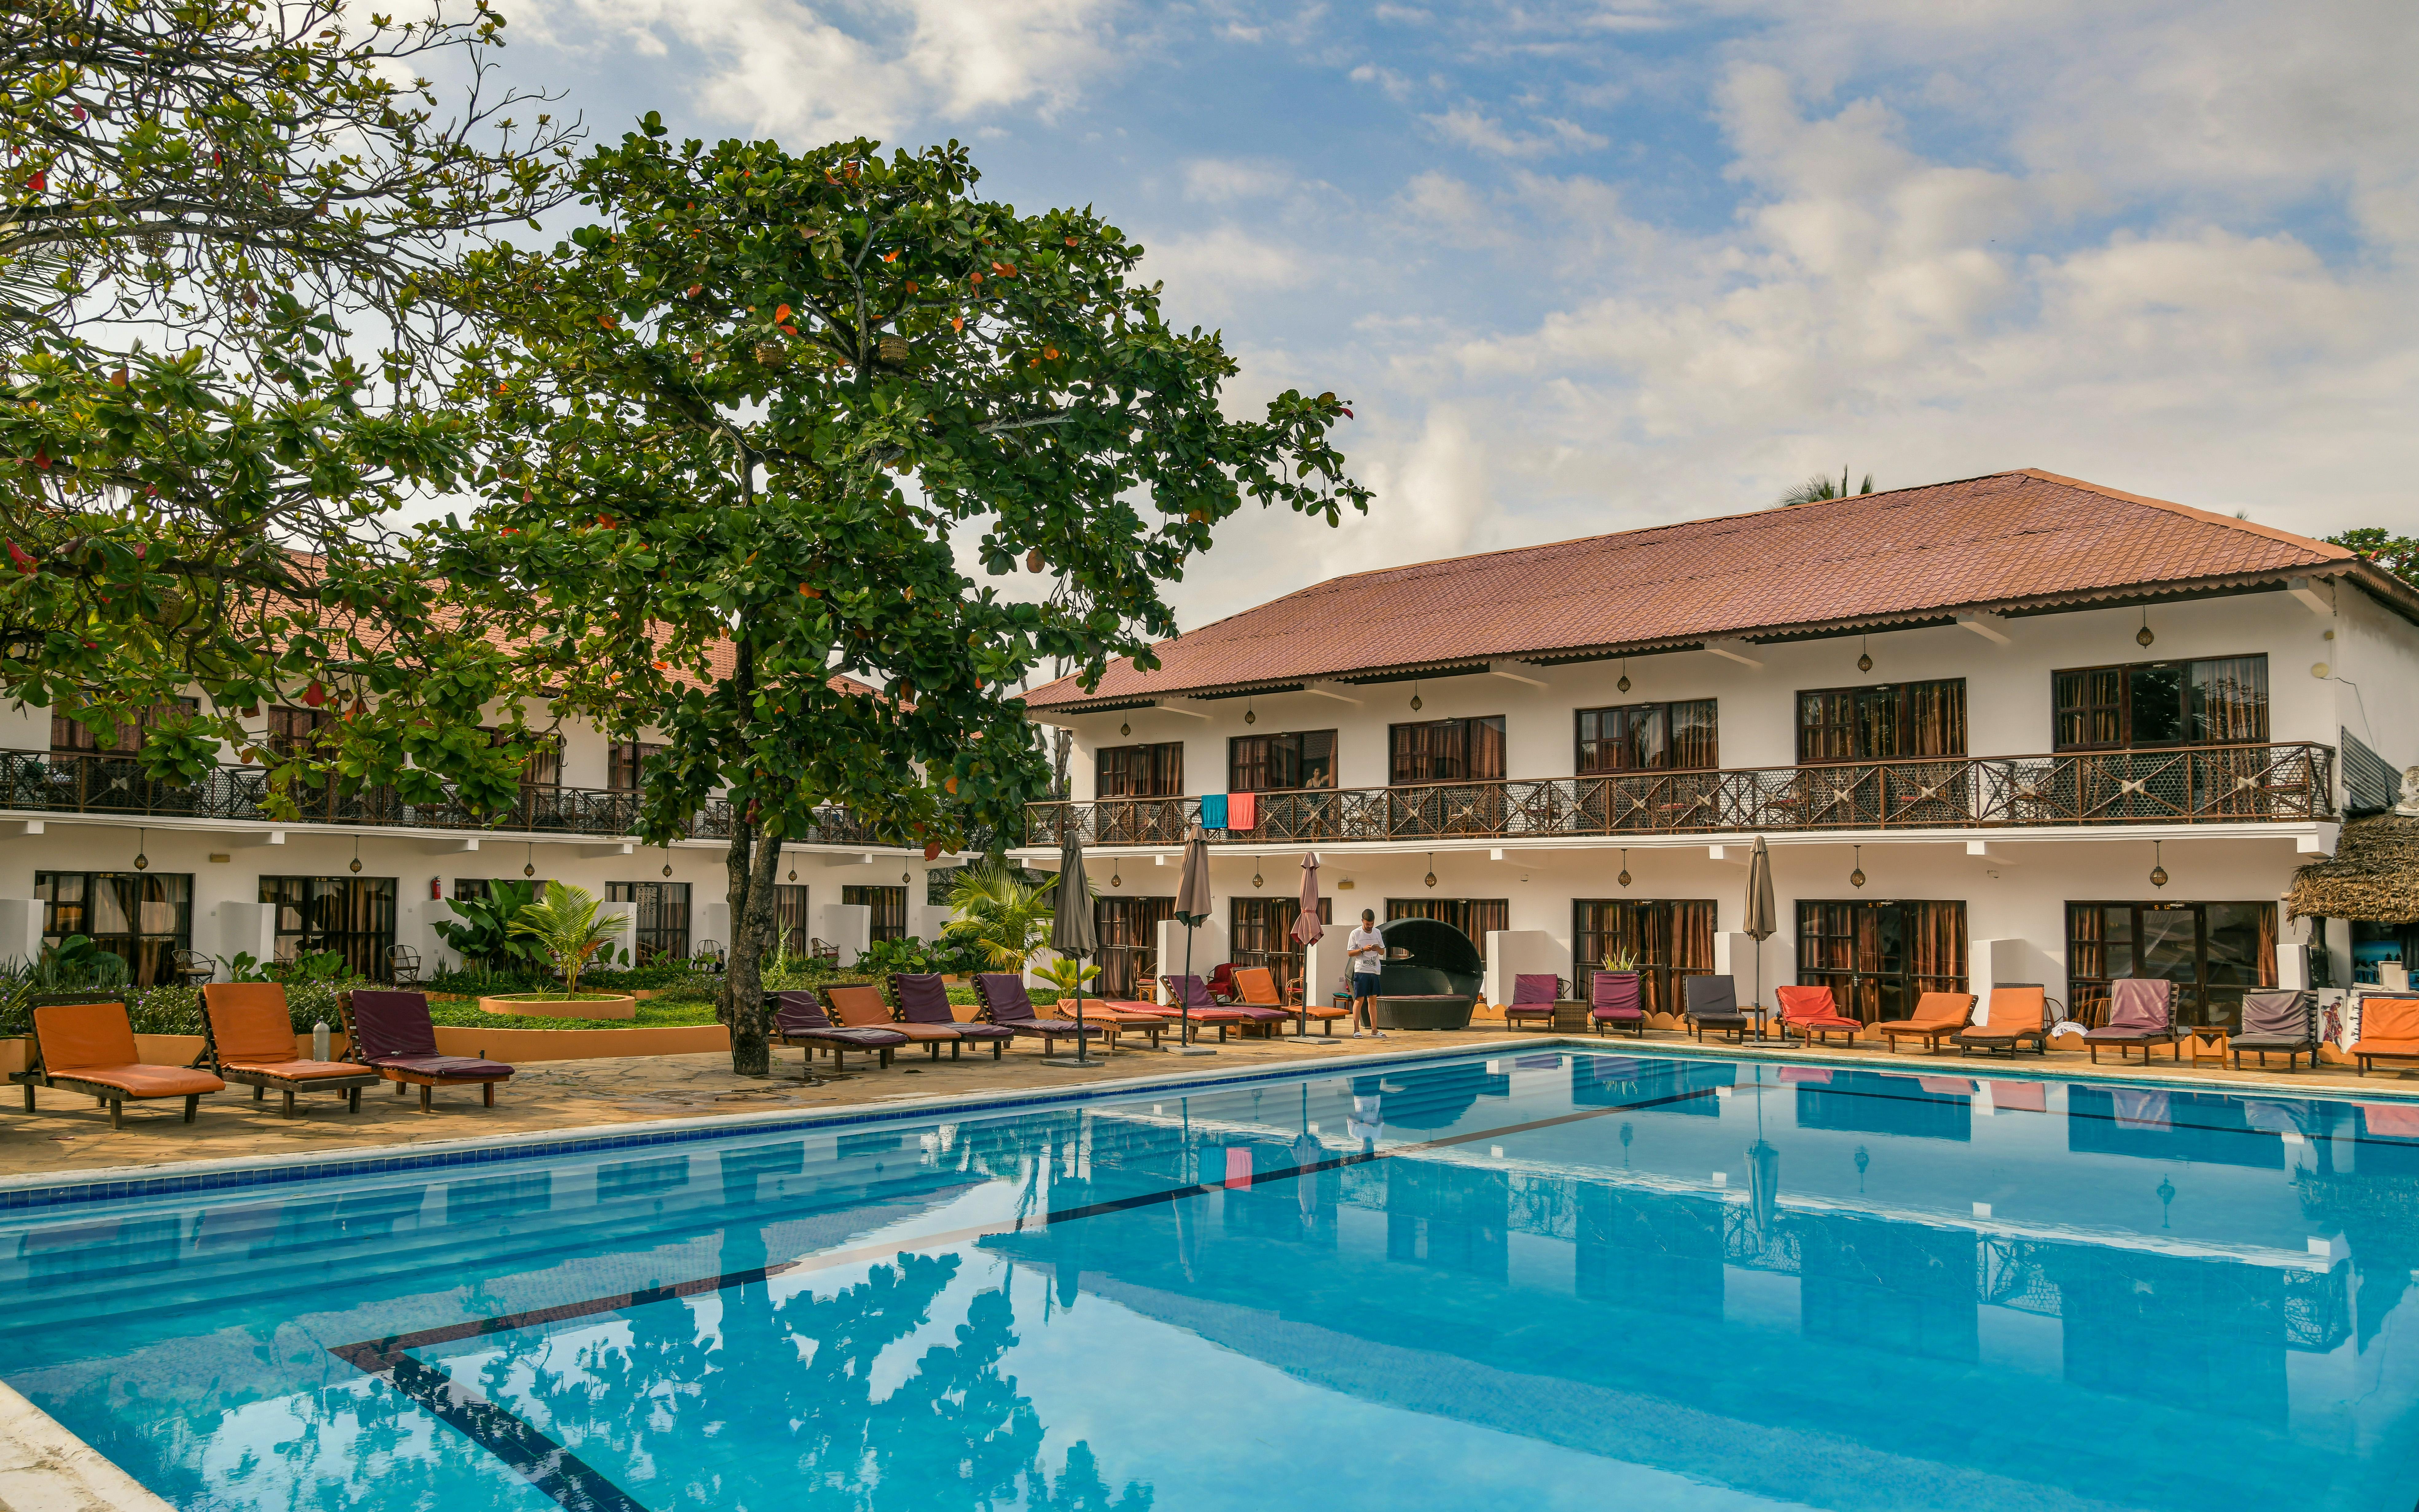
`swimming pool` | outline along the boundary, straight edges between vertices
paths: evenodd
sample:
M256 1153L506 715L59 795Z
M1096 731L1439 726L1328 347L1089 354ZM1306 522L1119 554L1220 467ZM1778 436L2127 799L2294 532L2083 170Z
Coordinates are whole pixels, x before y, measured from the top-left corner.
M716 1127L589 1149L0 1211L0 1376L170 1501L188 1508L1262 1508L1548 1507L2409 1508L2419 1495L2419 1116L2405 1106L1563 1050L1496 1058L1440 1057L959 1115Z

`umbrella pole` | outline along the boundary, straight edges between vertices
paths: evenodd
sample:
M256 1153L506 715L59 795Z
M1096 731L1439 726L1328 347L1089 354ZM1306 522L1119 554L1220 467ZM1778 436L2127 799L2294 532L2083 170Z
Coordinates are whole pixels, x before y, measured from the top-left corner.
M1096 1064L1088 1057L1088 1039L1086 1032L1082 983L1083 961L1079 956L1076 960L1075 998L1078 1048L1075 1059L1078 1065Z
M1189 994L1181 985L1183 980L1190 980L1193 962L1194 932L1194 926L1188 922L1184 974L1179 979L1177 991L1179 1001L1180 1020L1180 1043L1189 1046L1194 1042L1194 1032L1191 1028L1189 1015Z

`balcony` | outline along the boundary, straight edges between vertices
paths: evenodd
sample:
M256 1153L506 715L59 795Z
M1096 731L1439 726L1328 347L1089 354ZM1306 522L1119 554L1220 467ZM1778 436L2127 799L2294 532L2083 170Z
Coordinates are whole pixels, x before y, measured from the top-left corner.
M1347 842L1841 830L2069 827L2135 824L2208 824L2332 820L2333 748L2297 743L2008 757L1975 757L1260 794L1255 828L1208 831L1212 843ZM1025 844L1056 847L1071 824L1086 844L1179 845L1200 815L1198 797L1028 804Z
M523 786L512 807L500 812L479 813L452 801L415 806L384 787L346 795L328 785L293 793L300 818L279 818L269 807L268 772L255 766L220 766L191 786L147 779L137 763L120 756L0 750L0 810L18 815L94 814L158 822L219 821L284 827L297 824L633 839L639 799L630 791ZM792 844L892 845L879 840L845 808L822 809L811 831L789 838ZM732 822L731 805L717 798L691 821L691 839L729 839Z

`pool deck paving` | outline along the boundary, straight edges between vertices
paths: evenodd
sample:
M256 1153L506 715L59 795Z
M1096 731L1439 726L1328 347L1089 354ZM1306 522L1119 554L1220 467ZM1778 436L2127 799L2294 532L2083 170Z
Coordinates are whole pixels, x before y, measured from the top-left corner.
M169 1166L191 1161L309 1156L431 1142L748 1113L865 1108L887 1102L1072 1088L1095 1082L1184 1078L1276 1067L1316 1068L1379 1054L1556 1048L1575 1043L1575 1037L1481 1024L1464 1031L1398 1032L1382 1039L1231 1040L1208 1057L1179 1057L1136 1046L1106 1055L1096 1071L1054 1065L1023 1044L997 1060L978 1050L958 1060L903 1054L886 1070L856 1057L837 1076L823 1058L812 1083L800 1081L798 1051L778 1050L771 1078L737 1076L723 1053L541 1062L521 1067L487 1109L471 1088L441 1088L431 1114L419 1113L417 1098L366 1089L360 1115L346 1113L338 1097L303 1098L293 1119L279 1116L277 1099L256 1102L240 1086L204 1099L196 1122L185 1125L177 1100L128 1104L124 1129L111 1131L106 1111L86 1097L41 1088L28 1115L15 1088L0 1093L0 1178ZM1603 1053L1677 1052L1978 1078L2026 1076L2145 1082L2211 1090L2403 1100L2419 1097L2419 1072L2357 1075L2349 1064L2287 1072L2156 1057L2149 1065L2092 1064L2080 1049L1992 1057L1869 1049L1781 1047L1776 1041L1700 1044L1682 1034L1651 1030L1644 1038L1577 1036Z

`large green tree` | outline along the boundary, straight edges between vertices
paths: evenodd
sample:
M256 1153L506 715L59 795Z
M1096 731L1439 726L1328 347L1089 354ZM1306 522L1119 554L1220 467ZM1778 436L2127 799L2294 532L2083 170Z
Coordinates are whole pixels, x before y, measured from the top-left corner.
M525 744L493 747L479 731L481 704L507 690L508 661L446 609L387 520L413 494L456 487L469 477L476 424L435 403L462 325L439 281L463 243L561 203L570 131L532 99L487 83L502 20L482 0L462 20L359 21L335 0L10 0L0 56L8 105L0 114L0 695L64 712L100 732L150 725L142 758L159 776L198 778L226 741L273 768L272 808L297 781L391 785L417 802L439 798L448 775L478 807L508 800ZM265 739L263 711L284 702L337 712L317 742ZM444 108L424 68L460 80ZM198 688L198 712L155 717Z
M2419 538L2397 535L2382 528L2365 527L2325 537L2330 543L2342 546L2415 586L2419 586Z
M701 814L728 814L732 948L722 1006L738 1071L762 1074L769 1065L758 963L770 938L778 853L831 805L845 805L876 839L942 851L984 831L1013 836L1048 774L1014 690L1042 661L1061 658L1091 676L1176 629L1160 590L1247 499L1327 519L1366 504L1328 435L1349 412L1333 393L1285 393L1250 419L1222 412L1222 389L1236 368L1216 333L1168 326L1156 286L1133 278L1143 250L1088 209L1028 213L975 195L976 170L959 145L885 155L864 139L794 154L770 143L672 144L652 115L642 130L584 160L577 181L593 222L549 253L500 250L469 260L465 299L509 337L476 352L465 395L486 406L493 458L481 510L446 527L442 570L503 619L560 702L628 733L653 724L669 743L643 779L642 829L653 841L692 834ZM991 579L1024 572L1064 580L1059 594L1006 594L960 571L961 549Z

